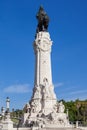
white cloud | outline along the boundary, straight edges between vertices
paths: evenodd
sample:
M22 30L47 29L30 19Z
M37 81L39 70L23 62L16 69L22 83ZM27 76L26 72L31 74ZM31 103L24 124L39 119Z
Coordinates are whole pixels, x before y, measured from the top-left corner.
M64 85L65 84L61 82L59 83L54 84L54 86L55 88L60 87Z
M24 93L31 92L30 85L28 84L19 84L15 85L12 85L5 88L4 87L4 92L7 93Z
M83 100L87 99L87 89L85 88L83 89L78 86L68 86L68 87L64 89L60 89L57 93L59 99L64 99L68 101L69 100L74 100L78 99ZM65 87L65 84L64 85Z
M78 94L82 94L87 93L87 90L79 90L71 92L70 91L70 95L74 95L75 93L75 95Z
M78 90L76 91L68 92L68 94L64 95L63 95L66 100L74 100L78 99L83 100L87 99L87 90Z

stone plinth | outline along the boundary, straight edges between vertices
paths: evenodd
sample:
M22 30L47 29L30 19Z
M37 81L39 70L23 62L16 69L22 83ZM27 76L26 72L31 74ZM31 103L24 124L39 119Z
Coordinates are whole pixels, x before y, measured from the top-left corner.
M11 121L3 121L3 125L2 123L3 127L3 130L12 130L13 128L13 122Z
M13 123L10 118L10 113L7 113L6 115L6 119L2 121L3 130L12 130L13 128Z

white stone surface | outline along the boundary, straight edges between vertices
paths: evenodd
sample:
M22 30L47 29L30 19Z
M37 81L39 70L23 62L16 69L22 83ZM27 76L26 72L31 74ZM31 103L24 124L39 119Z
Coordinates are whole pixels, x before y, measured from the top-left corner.
M35 58L36 60L35 65L36 63L35 68L35 83L33 83L37 86L44 85L45 80L46 78L50 86L52 84L52 80L51 67L51 60L50 55L52 42L50 38L50 36L48 32L39 32L37 35L37 36L34 42Z
M2 124L3 128L1 129L6 130L4 129L9 130L13 129L13 123L10 119L10 121L3 121Z
M65 108L62 102L58 103L57 100L54 90L54 86L52 81L52 77L51 60L51 50L52 42L50 38L50 36L48 32L38 32L36 38L34 42L35 61L35 77L33 93L32 97L29 103L28 102L26 106L25 104L25 111L28 112L24 114L24 122L25 124L29 124L33 122L34 124L38 124L38 127L41 124L43 124L43 126L48 124L49 125L58 125L58 127L66 127L70 126L69 123L68 119L67 114L64 113Z
M0 130L12 130L13 128L13 122L12 122L10 117L10 113L8 113L10 112L6 113L5 117L1 120L1 125L2 129Z

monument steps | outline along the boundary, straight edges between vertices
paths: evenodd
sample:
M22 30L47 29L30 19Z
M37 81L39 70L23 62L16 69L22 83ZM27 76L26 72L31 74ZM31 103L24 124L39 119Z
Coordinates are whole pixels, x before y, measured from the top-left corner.
M38 129L41 130L82 130L79 128L41 128L43 129Z

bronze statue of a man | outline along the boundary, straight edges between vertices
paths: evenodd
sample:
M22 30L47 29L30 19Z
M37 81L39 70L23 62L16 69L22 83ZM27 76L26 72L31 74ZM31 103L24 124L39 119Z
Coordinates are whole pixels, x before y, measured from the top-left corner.
M47 31L49 22L49 18L45 11L44 10L42 6L40 6L39 10L36 16L36 17L38 21L37 29L37 33L41 31Z

